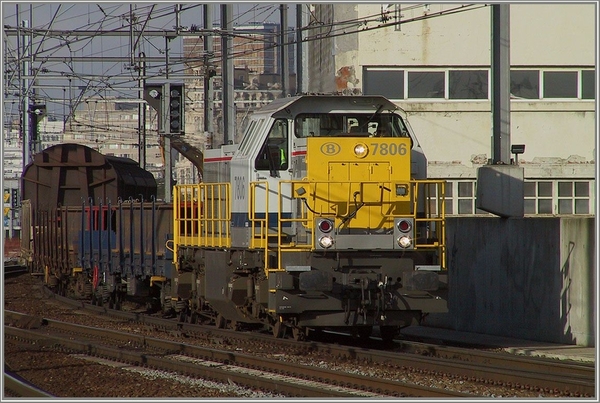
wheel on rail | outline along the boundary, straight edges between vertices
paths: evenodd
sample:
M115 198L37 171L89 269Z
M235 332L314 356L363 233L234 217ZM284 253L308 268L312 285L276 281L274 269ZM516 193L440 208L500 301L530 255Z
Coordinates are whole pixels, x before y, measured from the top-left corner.
M372 326L360 326L362 327L357 327L354 331L354 336L360 339L368 339L371 335L373 330Z
M103 306L103 300L102 296L97 294L98 293L93 293L91 297L91 301L92 305L99 306L99 307Z
M305 328L303 327L298 327L294 326L292 329L292 335L294 340L298 341L302 341L306 340L307 332Z
M187 321L187 316L188 316L186 311L184 310L183 310L179 312L178 317L178 321L182 323L188 322Z
M220 314L218 314L215 320L215 324L217 328L221 329L225 328L227 320Z
M47 285L50 288L54 288L58 286L60 290L61 287L57 278L53 276L49 276L48 278Z
M198 319L198 315L197 312L193 311L192 311L188 317L188 320L190 324L196 324Z
M285 333L285 325L281 322L280 321L276 321L271 327L272 334L277 338L283 338Z
M114 291L109 295L108 299L108 303L109 309L120 310L120 298L116 291Z

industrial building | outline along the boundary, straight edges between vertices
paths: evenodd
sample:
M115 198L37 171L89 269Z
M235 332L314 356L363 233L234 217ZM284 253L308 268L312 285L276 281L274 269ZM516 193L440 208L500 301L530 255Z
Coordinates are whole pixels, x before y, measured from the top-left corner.
M491 92L491 6L484 4L334 4L314 4L311 24L321 28L308 34L321 40L309 42L309 92L344 91L348 93L381 94L395 101L406 113L428 158L428 177L447 179L451 184L448 193L447 214L482 214L475 206L477 168L489 162L492 147ZM596 12L594 4L558 3L540 4L510 4L510 78L511 84L510 121L511 143L525 145L524 153L513 156L525 170L525 214L592 214L595 210L595 164L597 127L595 110Z

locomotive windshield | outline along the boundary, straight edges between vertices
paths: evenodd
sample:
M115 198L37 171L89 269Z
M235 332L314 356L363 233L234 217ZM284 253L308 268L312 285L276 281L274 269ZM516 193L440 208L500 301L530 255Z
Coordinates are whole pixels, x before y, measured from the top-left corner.
M300 138L305 137L404 137L410 137L408 130L400 116L388 113L384 114L335 113L312 113L310 114L299 114L295 119L295 136Z

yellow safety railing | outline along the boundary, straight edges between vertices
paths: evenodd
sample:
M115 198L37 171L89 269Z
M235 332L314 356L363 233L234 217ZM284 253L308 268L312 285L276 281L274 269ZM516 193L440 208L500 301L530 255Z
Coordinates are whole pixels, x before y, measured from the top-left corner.
M174 259L177 263L178 246L231 247L231 237L230 232L231 220L230 183L200 183L188 185L178 185L174 187L173 196L174 240Z
M251 232L249 246L250 249L265 249L265 259L268 251L268 244L269 230L268 226L269 198L269 189L268 182L264 181L259 182L250 182L248 203L249 225L252 230ZM258 200L264 201L265 205L265 217L258 217L256 213Z
M278 215L277 238L279 241L277 246L278 266L278 270L284 270L282 267L282 256L284 252L294 252L309 251L314 249L314 236L307 236L304 243L298 235L286 242L282 242L287 239L283 231L284 224L288 222L292 228L294 223L297 224L296 234L301 228L308 229L313 227L309 219L308 210L304 204L298 202L297 206L296 217L284 218L282 213L283 207L283 201L287 199L280 196L294 194L294 190L302 185L308 186L310 183L303 181L280 181L278 191ZM284 192L284 187L288 188Z
M258 182L249 182L248 212L248 216L250 228L250 232L249 249L264 249L264 272L268 279L270 273L274 271L279 271L279 268L270 268L270 252L277 251L277 247L274 248L269 246L270 231L269 224L269 187L268 182L264 181ZM257 204L260 202L264 203L264 217L257 216ZM269 289L269 293L275 293L276 289ZM281 199L279 194L277 199Z
M418 206L419 201L424 202L423 210L424 212L423 216L415 215L414 219L416 224L422 223L421 227L425 227L426 231L424 237L416 238L415 249L436 249L438 254L438 259L443 270L446 270L446 228L445 207L446 181L440 180L413 180L411 184L414 196L413 200L414 204L413 211L415 212L419 211ZM419 200L421 194L425 195L423 200ZM425 243L420 239L425 238Z
M318 199L323 207L333 198L339 204L340 194L331 195L325 190L330 182L311 182L305 181L280 181L276 192L270 190L267 181L249 183L248 214L250 229L249 249L264 249L265 261L265 273L282 270L282 255L288 253L314 250L313 224L315 216L333 216L331 211L316 211L309 206ZM173 191L174 219L174 254L176 263L179 245L231 248L231 204L229 183L202 183L190 185L177 185ZM401 208L397 208L399 199L394 196L377 201L372 197L367 203L371 206L380 204L381 217L391 220L402 217L412 218L415 223L415 228L422 232L415 239L414 249L430 249L436 251L442 268L445 268L446 245L445 202L445 181L427 180L414 180L407 184L410 188L407 198L411 202ZM361 189L394 189L395 182L373 182L360 182ZM291 217L284 213L284 205L287 201L286 209L295 203L294 213ZM269 203L270 192L278 202L276 207ZM277 223L269 223L269 216L277 216ZM287 234L283 228L295 229L294 234ZM269 256L277 256L276 263L271 263ZM307 198L308 208L302 199ZM354 204L354 199L346 202ZM302 231L304 237L299 236Z
M269 219L270 213L276 213L270 210L269 199L270 190L267 182L251 182L248 208L249 214L249 224L253 229L249 246L253 249L264 249L265 257L265 274L276 271L284 271L282 264L282 255L286 252L300 252L314 249L313 236L307 236L305 243L299 242L298 237L288 237L284 230L287 224L299 223L305 228L310 228L309 219L306 208L300 204L296 212L296 217L287 217L283 215L284 201L290 199L290 189L295 185L309 183L297 181L279 181L276 196L277 202L277 224L269 226ZM256 215L257 207L257 201L264 203L265 207L264 217ZM268 255L273 252L277 257L277 267L270 267ZM287 191L282 188L288 187Z
M303 203L297 203L295 215L288 219L282 214L284 200L299 200L305 197L327 202L330 196L325 191L332 182L280 181L277 193L277 224L269 226L269 213L275 213L275 210L271 211L268 198L270 192L267 182L250 182L250 194L248 206L250 226L253 230L249 248L265 250L265 273L282 270L282 255L286 252L299 252L315 249L314 237L309 234L302 243L298 237L288 237L283 228L286 223L296 223L296 235L301 227L311 232L315 215L331 216L331 212L319 211L309 211ZM416 228L424 232L415 240L414 249L436 249L441 267L445 269L446 246L445 241L445 181L433 180L414 180L407 184L410 188L410 200L405 209L394 209L398 202L396 198L369 200L368 205L380 204L381 216L391 220L402 217L413 218ZM393 189L395 182L379 182L374 181L347 185L355 185L365 189ZM277 267L269 267L269 253L277 255ZM257 216L257 200L265 204L264 215ZM303 188L303 195L297 194L294 190ZM338 203L340 195L335 194L335 198ZM418 205L422 194L422 202L424 206ZM354 203L352 199L347 203Z

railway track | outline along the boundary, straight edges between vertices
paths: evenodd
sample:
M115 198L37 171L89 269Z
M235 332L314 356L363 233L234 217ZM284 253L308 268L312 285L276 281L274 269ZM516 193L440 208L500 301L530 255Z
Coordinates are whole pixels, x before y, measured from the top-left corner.
M4 278L16 277L22 274L27 273L27 267L15 261L5 261L4 264L3 268L4 272Z
M331 343L305 342L283 339L275 339L271 335L252 332L239 332L207 326L177 322L138 313L118 311L74 301L52 293L51 295L63 302L83 307L92 311L131 321L136 321L199 338L220 338L236 344L241 343L252 344L263 343L268 345L281 344L282 348L296 350L301 354L306 351L369 363L401 368L413 371L450 376L484 384L500 385L568 396L595 396L595 366L591 364L559 361L545 358L521 356L503 352L492 352L483 350L402 340L397 343L393 353L388 349L382 350L379 341L358 344L350 337L346 338L349 345L339 345ZM341 339L336 336L336 344Z
M13 323L20 323L29 329L5 326L5 337L64 349L70 352L146 367L224 382L231 382L249 387L271 390L290 396L307 397L461 397L473 397L469 394L414 385L400 382L335 371L228 351L224 351L139 335L51 320L30 317L13 312L8 312L8 320Z
M196 340L225 350L229 348L241 348L248 351L281 351L296 357L315 356L332 362L343 361L360 368L366 365L388 371L429 375L433 378L451 378L458 382L478 384L482 390L489 385L504 387L508 390L514 389L527 390L539 395L580 397L595 396L595 369L593 365L560 361L535 357L516 356L505 352L501 353L403 340L396 343L392 350L382 350L380 341L372 339L370 344L358 344L351 337L347 337L347 346L316 341L302 342L286 339L275 339L272 335L253 332L243 332L207 326L185 323L135 312L118 311L76 301L55 294L44 288L47 295L59 303L94 315L99 314L116 322L135 323L142 329L158 329L169 337L179 340ZM11 312L5 312L5 320L10 317Z
M4 389L6 396L17 397L43 398L54 397L45 391L44 391L33 385L24 379L13 373L9 366L5 362L5 370L3 378Z

